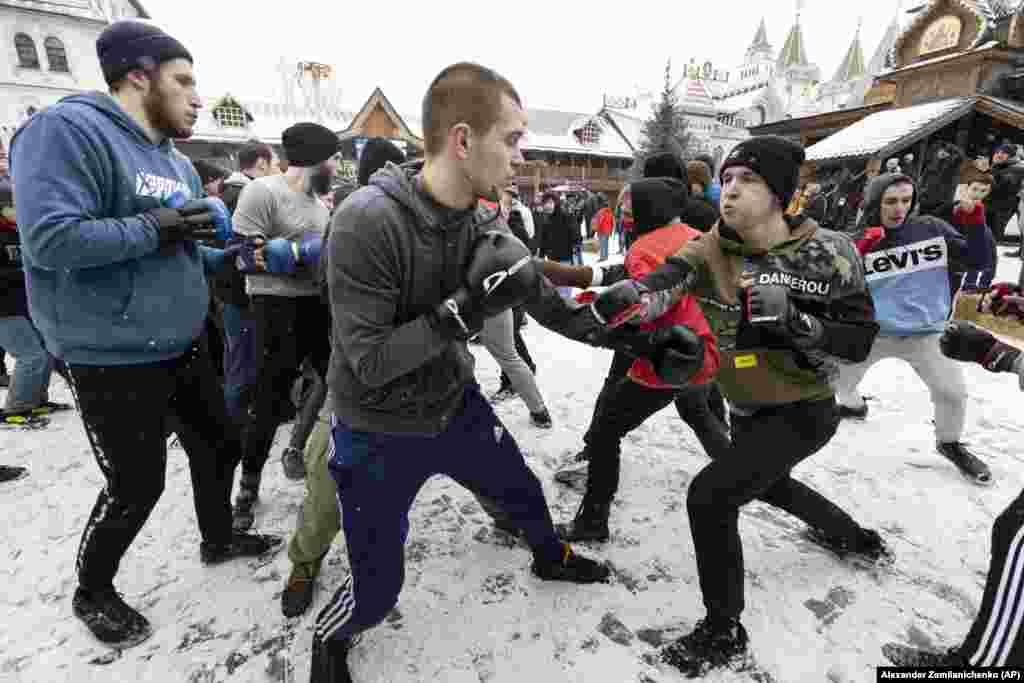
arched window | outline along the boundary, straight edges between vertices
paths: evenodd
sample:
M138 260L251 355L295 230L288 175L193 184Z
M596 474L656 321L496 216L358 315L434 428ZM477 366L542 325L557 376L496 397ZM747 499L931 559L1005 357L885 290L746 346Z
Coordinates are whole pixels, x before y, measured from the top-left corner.
M47 56L50 71L59 72L69 72L66 52L63 43L57 38L52 36L45 39L44 46Z
M14 41L19 61L19 66L26 68L32 68L36 69L40 68L38 53L34 41L26 34L20 33L15 35Z

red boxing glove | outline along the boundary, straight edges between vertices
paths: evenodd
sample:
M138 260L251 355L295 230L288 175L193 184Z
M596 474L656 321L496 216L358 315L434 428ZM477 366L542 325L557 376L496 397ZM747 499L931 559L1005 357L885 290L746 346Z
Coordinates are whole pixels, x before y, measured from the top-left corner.
M590 290L586 290L577 294L575 298L576 302L580 304L587 305L592 304L596 298L596 292Z
M864 236L860 239L854 241L859 253L863 256L867 254L873 247L885 239L886 235L885 229L881 226L866 228L864 231Z
M1021 300L1021 290L1019 286L1013 283L1006 282L994 283L988 292L979 303L978 311L982 311L986 304L992 314L998 317L1009 316L1015 317L1019 320L1024 321L1024 305Z

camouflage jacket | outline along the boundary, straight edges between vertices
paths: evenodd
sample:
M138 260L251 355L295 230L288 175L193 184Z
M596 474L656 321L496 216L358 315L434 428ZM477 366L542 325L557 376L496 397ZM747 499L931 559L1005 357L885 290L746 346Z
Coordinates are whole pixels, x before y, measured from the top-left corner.
M718 341L722 363L717 379L726 397L738 412L749 412L765 406L828 398L834 394L829 382L842 362L857 362L865 360L877 331L873 303L866 285L863 263L853 243L846 235L819 227L813 220L805 219L792 230L791 239L767 251L748 248L729 227L719 224L705 235L686 244L677 255L694 267L696 278L689 288L698 300ZM795 350L787 340L746 324L741 313L744 301L742 286L756 283L786 286L795 307L821 321L825 330L821 348L808 351Z

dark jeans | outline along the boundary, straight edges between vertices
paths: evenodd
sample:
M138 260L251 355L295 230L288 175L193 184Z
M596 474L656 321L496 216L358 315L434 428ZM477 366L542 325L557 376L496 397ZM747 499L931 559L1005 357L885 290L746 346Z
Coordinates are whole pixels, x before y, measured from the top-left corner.
M811 488L791 478L790 472L793 467L822 448L834 435L839 421L834 398L820 401L796 403L759 410L754 416L731 415L732 446L724 456L713 460L690 482L687 505L704 603L710 618L738 618L744 607L744 564L738 521L740 508L757 498L791 514L828 535L852 540L859 537L861 528L849 515Z
M1024 666L1024 629L1020 628L1024 619L1022 608L1024 597L1024 583L1019 581L1024 546L1024 490L996 519L992 527L991 558L981 607L959 652L969 660L970 664L977 667Z
M539 480L526 464L517 444L475 385L466 389L463 405L442 433L434 437L354 431L334 421L332 433L334 454L328 465L338 491L351 574L316 618L315 638L344 640L381 622L397 602L405 578L404 547L409 529L408 512L424 482L438 473L450 477L480 498L493 500L522 531L535 556L542 562L560 562L564 547L556 535Z
M252 303L257 333L256 348L262 352L259 375L252 403L251 415L244 437L243 472L251 474L259 474L268 457L274 434L283 417L282 406L290 401L292 385L299 374L302 362L308 358L320 380L325 380L330 354L330 319L328 307L316 296L301 297L253 296Z
M513 331L515 347L518 355L527 365L532 373L536 375L536 366L522 337L520 330L525 318L525 312L522 307L518 307L513 310ZM511 381L503 370L500 376L500 389L506 389L511 387Z
M189 352L178 358L153 364L118 366L70 365L74 394L90 445L106 483L99 495L84 530L77 557L78 584L90 590L111 587L121 559L148 518L164 488L167 452L166 440L170 430L176 431L189 461L196 515L203 542L215 544L230 543L231 529L230 495L233 472L242 454L236 431L228 422L222 394L204 344L197 343Z
M692 429L708 455L714 457L728 447L728 435L724 417L724 401L716 384L691 387L679 392L651 390L625 379L633 360L624 354L615 353L603 386L596 400L592 418L584 439L589 453L596 447L607 453L617 452L621 439L656 412L674 401L681 419ZM626 380L630 386L619 387ZM630 404L635 398L636 404Z
M223 362L224 372L224 393L228 413L241 427L245 424L253 391L259 372L259 362L256 347L255 319L249 309L232 304L225 304L223 308L224 342Z

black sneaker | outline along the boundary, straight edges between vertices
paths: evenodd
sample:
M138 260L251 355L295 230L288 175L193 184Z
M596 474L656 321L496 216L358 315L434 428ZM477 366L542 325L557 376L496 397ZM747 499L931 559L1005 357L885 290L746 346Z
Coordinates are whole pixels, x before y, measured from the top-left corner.
M568 542L607 542L610 536L608 524L610 513L610 503L588 503L585 499L581 504L573 520L566 524L557 524L555 528L561 539Z
M137 645L152 636L152 629L148 621L137 611L125 603L113 588L91 592L79 586L75 591L72 602L73 611L76 617L81 620L98 640L117 649L124 649Z
M510 386L503 387L489 397L489 401L492 403L501 403L517 396L516 390Z
M666 646L661 653L661 660L678 669L690 678L702 677L712 670L718 668L733 667L743 662L747 653L748 635L738 619L712 620L707 618L699 621L693 631Z
M586 462L590 460L591 455L587 447L585 447L574 456L574 462Z
M840 419L865 420L868 414L868 407L867 403L863 403L860 407L852 407L839 403L837 406L837 413Z
M530 415L531 423L536 427L544 429L551 429L553 424L548 410L545 408L537 412L531 412Z
M807 527L804 532L805 538L831 552L841 559L854 561L854 563L868 565L884 565L893 562L893 555L880 536L876 531L869 529L862 529L860 537L853 540L837 536L828 536L820 529L813 527Z
M281 605L282 613L285 617L291 618L299 616L306 612L312 601L315 588L317 572L316 568L317 562L307 564L294 564L281 598Z
M201 562L205 565L213 565L222 563L229 560L241 557L260 557L276 549L282 544L282 540L279 536L256 534L234 532L230 544L218 544L202 543L200 549Z
M281 463L286 478L290 480L301 480L305 478L306 472L302 450L289 446L284 449L281 456Z
M237 532L249 531L254 522L254 508L259 499L259 489L261 477L261 473L250 473L242 472L239 481L239 488L233 511L233 530Z
M313 642L310 683L353 683L347 664L347 658L351 645L351 641L347 639L322 641L314 635Z
M28 471L26 468L13 466L0 465L0 483L12 481L23 478L28 475Z
M568 544L563 544L563 556L560 562L554 563L541 561L535 556L531 568L532 573L542 580L557 581L564 581L583 584L606 582L610 574L608 567L593 560L576 554Z
M963 444L958 442L937 443L937 452L952 462L966 479L974 483L982 485L990 485L992 481L992 473L988 466L965 448Z

